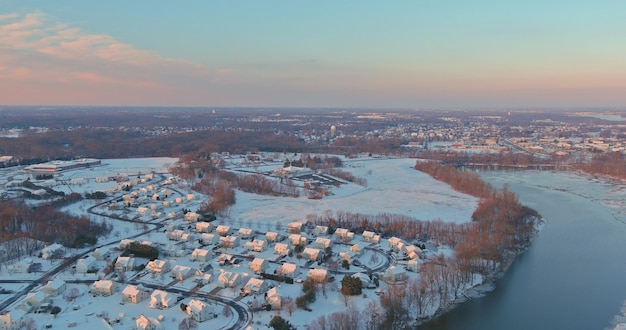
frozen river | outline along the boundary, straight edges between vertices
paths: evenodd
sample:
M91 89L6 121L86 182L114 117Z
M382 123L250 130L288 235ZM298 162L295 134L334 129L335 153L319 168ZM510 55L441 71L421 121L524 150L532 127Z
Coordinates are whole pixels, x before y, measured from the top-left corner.
M495 290L483 297L463 304L442 317L419 328L424 329L601 329L614 328L614 315L619 314L626 297L626 225L625 221L626 185L607 184L601 181L566 173L534 172L487 172L482 174L484 179L498 187L505 183L518 195L522 203L539 211L546 220L547 224L527 252L518 258L503 278L497 280Z

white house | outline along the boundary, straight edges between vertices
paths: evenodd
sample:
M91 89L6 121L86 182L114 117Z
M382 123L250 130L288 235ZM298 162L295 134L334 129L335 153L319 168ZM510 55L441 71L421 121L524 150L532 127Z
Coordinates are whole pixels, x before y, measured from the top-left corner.
M364 242L373 243L379 243L380 239L380 235L378 235L371 231L364 231L362 235L362 237Z
M0 329L5 330L15 330L22 329L22 322L27 312L19 309L14 309L4 314L0 314Z
M251 237L253 234L254 233L252 229L248 228L243 228L243 227L239 229L238 234L242 239L246 239Z
M395 251L400 251L404 245L403 241L401 239L394 236L388 239L388 246Z
M293 279L297 276L298 267L296 264L292 263L285 263L283 264L277 268L276 273L277 275L282 276L284 276Z
M302 256L310 260L312 260L317 261L320 256L321 249L309 248L304 248L303 253L302 251Z
M225 248L234 248L239 246L239 237L235 236L228 236L224 237L220 237L220 245Z
M288 245L286 244L280 243L276 243L274 249L275 249L275 253L279 255L280 256L284 256L289 254L290 250Z
M181 281L182 281L195 275L197 271L196 269L188 266L181 265L177 265L172 268L172 269L170 273L172 278L175 278Z
M239 284L240 280L240 277L238 273L234 273L229 271L220 270L220 274L218 277L218 281L217 286L222 288L229 287L234 287Z
M63 256L64 252L64 247L61 245L56 243L48 246L42 249L41 254L41 258L44 259L55 259L60 258Z
M93 283L91 287L90 292L95 295L109 296L114 294L116 292L117 288L117 283L110 280L98 280Z
M335 235L336 239L343 242L347 242L351 241L354 237L354 233L349 231L348 229L342 228L337 228L335 231Z
M191 259L192 260L203 262L207 262L211 259L213 255L211 251L209 250L197 248L192 252Z
M156 289L152 292L149 304L149 307L155 309L166 309L171 307L176 304L176 300L174 294L164 291Z
M211 232L212 228L212 227L211 223L207 222L200 222L196 223L196 231L200 233L207 233Z
M313 268L314 269L310 269L307 275L308 277L309 278L316 282L322 282L326 281L327 275L327 270L323 269Z
M218 258L219 264L221 265L228 264L232 264L234 260L234 256L230 254L228 254L222 253Z
M250 269L256 273L261 273L266 271L268 265L268 261L262 258L254 258L250 264Z
M407 269L410 271L415 272L419 272L420 266L420 264L419 259L415 258L416 259L412 259L407 262Z
M302 222L292 222L287 225L287 227L288 233L293 234L297 234L301 233Z
M135 328L138 330L159 330L164 329L161 323L158 319L151 317L146 317L145 315L141 314L140 316L136 318L135 323Z
M281 302L282 302L281 296L280 295L277 290L277 287L275 287L269 290L268 290L266 294L265 301L268 305L270 305L272 310L280 310L282 306Z
M48 295L54 297L52 296L57 296L63 293L66 289L66 285L65 281L59 279L55 279L55 280L48 281L46 285L40 290L44 292Z
M136 241L132 239L122 239L119 244L118 248L121 250L123 250L132 243L133 243Z
M156 260L149 261L146 266L145 269L150 272L153 273L158 274L162 274L170 271L171 269L171 265L169 261L168 260L158 259L154 259Z
M182 241L185 234L187 234L186 232L180 229L177 229L170 232L169 231L168 238L171 240L178 241Z
M202 233L199 239L201 244L203 245L207 245L214 244L218 242L218 236L212 233Z
M101 261L105 260L109 258L111 253L110 248L105 246L105 247L96 248L92 254L91 254L96 260Z
M245 245L246 248L251 251L258 252L262 252L265 250L266 246L265 241L263 240L258 240L254 239L256 240L246 242Z
M290 244L294 246L299 245L306 245L307 237L300 234L291 234L288 236L288 240Z
M265 292L267 289L267 283L263 280L255 278L250 278L248 282L243 286L243 291L244 293L253 294L257 294Z
M78 260L76 266L76 272L79 273L87 273L96 269L96 258L92 256L88 256L86 257Z
M34 309L49 301L50 300L48 296L45 292L39 291L35 291L37 292L31 292L26 295L26 297L23 302L30 306L30 310Z
M198 213L194 212L186 212L184 216L184 220L189 221L198 221L200 217L200 216Z
M202 322L214 318L215 314L212 306L209 306L203 302L199 300L193 299L187 305L186 311L189 316L194 320L198 322Z
M218 225L216 229L216 232L221 236L226 236L229 234L230 230L230 226L222 225Z
M315 241L315 247L319 249L325 249L330 247L331 245L331 240L327 238L322 237L318 237Z
M317 225L314 230L313 233L314 236L326 236L328 233L328 227L326 226Z
M266 237L266 241L271 242L275 242L278 238L278 233L274 232L266 232L265 239Z
M127 256L122 256L117 258L115 265L115 270L118 271L124 271L122 272L134 270L135 266L135 258Z
M402 281L406 280L407 276L406 272L403 268L394 266L390 266L388 269L383 272L382 276L383 280L387 281L388 282L395 282Z
M150 293L146 290L137 286L128 284L122 291L122 301L131 303L136 304L145 300L150 296Z

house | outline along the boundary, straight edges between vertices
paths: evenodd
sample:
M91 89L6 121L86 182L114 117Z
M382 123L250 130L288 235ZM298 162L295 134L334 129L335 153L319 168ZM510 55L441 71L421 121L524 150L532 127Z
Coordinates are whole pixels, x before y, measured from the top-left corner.
M48 295L52 297L57 296L63 293L66 289L66 285L65 281L59 279L55 279L55 280L48 281L46 285L42 287L41 291L45 292Z
M138 207L136 210L136 212L140 215L145 215L148 210L148 208L146 207Z
M212 233L202 233L199 239L200 244L205 245L209 245L214 244L218 242L218 236Z
M362 287L365 288L369 287L372 285L372 281L368 275L359 272L352 275L352 277L360 278L362 285Z
M141 314L140 316L136 318L135 323L135 328L138 330L159 330L163 329L163 327L158 319L150 317L150 318L146 317L145 315Z
M131 245L130 244L135 242L135 240L131 239L122 239L119 244L118 248L121 250L127 249L125 248Z
M5 330L17 330L22 329L22 322L27 312L19 309L14 309L4 314L0 314L0 329Z
M31 310L35 309L49 301L49 299L48 295L44 292L40 291L35 291L37 292L31 292L26 295L26 297L23 302L30 306L30 310Z
M305 236L298 234L291 234L288 236L288 240L290 244L294 246L298 245L302 245L302 246L306 245L307 240L306 236Z
M229 234L230 230L230 226L222 225L218 225L216 229L216 232L221 236L226 236Z
M194 320L198 322L202 322L211 319L215 317L214 311L213 307L206 304L200 300L192 299L187 305L186 311L189 316Z
M287 225L287 227L288 233L293 234L297 234L301 233L302 222L292 222Z
M298 267L296 264L290 263L285 263L283 264L277 268L276 273L277 275L287 277L293 279L297 276Z
M414 245L413 245L408 244L404 246L405 253L409 259L414 259L418 258L422 251L420 248Z
M255 278L250 278L248 282L243 286L243 292L249 294L257 294L265 292L267 289L267 283L263 280Z
M170 273L172 278L178 279L178 280L182 281L195 275L197 271L196 269L188 266L181 265L177 265L172 268L172 269Z
M364 231L362 235L362 237L364 242L373 243L379 243L380 239L380 235L378 235L371 231Z
M270 305L272 310L280 310L282 306L281 302L282 302L281 296L278 292L276 287L274 287L266 292L265 297L265 302L269 305Z
M96 280L92 285L90 289L90 292L95 295L109 296L114 294L116 292L117 288L117 283L110 280Z
M406 272L403 268L394 266L390 266L387 270L384 271L382 275L382 279L387 282L395 282L402 281L406 280L407 276Z
M91 254L96 260L101 261L105 260L109 258L111 254L110 248L106 247L99 247L101 248L96 248L92 254Z
M92 256L88 256L86 257L78 260L76 266L76 272L79 273L83 273L81 274L87 273L96 269L96 258Z
M407 270L414 272L419 272L420 267L420 263L418 258L414 258L416 259L412 259L407 262Z
M240 228L238 232L239 236L243 239L245 239L250 238L253 234L254 233L252 229L248 228Z
M276 243L274 249L275 249L275 253L279 255L280 256L284 256L289 254L290 250L287 244L280 243Z
M318 260L319 257L320 259L320 254L321 250L320 249L310 248L304 248L303 253L302 251L302 256L310 260L314 260L314 261Z
M358 254L352 251L343 251L345 252L340 252L339 255L338 254L340 260L346 261L350 264L352 264L353 260L356 259L357 255Z
M401 251L404 244L402 240L401 239L394 236L395 237L392 237L387 240L389 248L390 248L395 251Z
M211 223L207 222L200 222L196 223L196 231L199 233L207 233L211 232L212 228L212 227Z
M196 261L205 262L209 261L212 257L213 256L211 251L209 250L197 248L192 252L191 259L192 261Z
M172 307L177 302L173 294L168 292L156 289L152 293L150 298L149 307L155 309L166 309Z
M315 239L315 247L319 249L325 249L330 247L331 245L331 240L327 238L319 237Z
M274 232L267 232L265 236L267 242L273 242L277 241L278 237L278 233Z
M171 265L169 261L167 260L160 259L156 259L152 261L149 261L145 268L148 271L152 273L159 274L163 274L170 271L171 269Z
M126 256L124 257L120 256L122 257L118 257L115 263L115 270L124 272L127 271L132 271L135 267L135 258Z
M314 229L313 234L315 236L326 236L328 233L328 227L326 226L317 225Z
M189 221L194 221L194 222L199 220L200 216L198 213L194 212L186 212L184 216L184 220Z
M263 240L256 240L256 239L251 242L246 242L245 246L248 250L256 252L262 252L265 250L266 246L265 241Z
M327 277L327 270L323 269L313 268L314 269L310 269L307 275L308 277L309 278L316 282L325 282Z
M354 237L354 233L349 231L348 229L342 228L337 228L334 234L337 240L344 242L348 242L352 240Z
M234 248L239 246L239 237L235 236L228 236L224 237L220 237L219 239L220 241L220 245L225 248Z
M182 241L185 234L187 234L186 232L180 229L178 229L171 231L168 235L168 239L176 241Z
M56 243L48 246L42 249L41 254L41 258L46 260L49 259L57 259L62 257L64 253L64 247L61 245Z
M230 254L226 254L222 253L218 258L219 264L221 265L228 264L232 264L234 261L234 256Z
M260 258L254 258L250 264L250 269L256 273L264 273L268 265L268 261L264 259Z
M25 258L12 265L12 269L10 270L14 273L30 273L34 264L33 259L29 258Z
M122 291L122 301L131 303L136 304L145 300L150 296L150 293L146 290L140 287L133 285L128 284Z
M239 284L240 280L240 277L238 273L234 273L229 271L220 270L220 275L218 276L218 280L217 287L225 288L226 287L234 287Z

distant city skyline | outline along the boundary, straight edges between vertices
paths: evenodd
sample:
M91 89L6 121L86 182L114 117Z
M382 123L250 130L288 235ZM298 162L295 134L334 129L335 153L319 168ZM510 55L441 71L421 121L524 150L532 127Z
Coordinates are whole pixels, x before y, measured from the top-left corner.
M395 1L391 2L331 1L304 2L286 1L187 1L180 3L164 1L27 1L5 0L0 3L0 105L21 105L283 107L452 108L577 107L626 107L626 22L623 18L626 3L619 1L577 1L557 2L533 0L522 2L488 1Z

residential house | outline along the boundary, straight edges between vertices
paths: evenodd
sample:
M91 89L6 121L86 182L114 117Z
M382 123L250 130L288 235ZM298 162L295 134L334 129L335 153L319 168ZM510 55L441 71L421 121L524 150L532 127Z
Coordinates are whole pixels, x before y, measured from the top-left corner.
M176 299L174 294L164 291L156 289L152 293L150 298L149 307L155 309L166 309L171 307L177 303Z
M200 216L198 213L194 212L186 212L184 216L184 220L188 221L192 221L194 222L199 220Z
M420 266L420 262L418 258L414 258L416 259L412 259L407 262L407 270L414 272L419 272Z
M373 243L379 243L380 239L380 235L378 235L371 231L364 231L362 235L362 237L364 242Z
M262 252L265 250L266 246L265 241L263 240L256 240L256 239L250 242L246 242L246 244L245 245L248 250L256 252Z
M104 247L96 248L92 254L91 254L96 260L101 261L106 260L110 257L111 253L110 248L105 246Z
M348 242L352 240L354 237L354 233L349 231L348 229L342 228L337 228L334 234L337 240L344 242Z
M266 241L271 242L276 242L278 238L278 233L274 232L266 232L265 239L266 237Z
M248 228L243 228L243 227L239 229L238 234L242 239L247 239L251 237L254 233L252 229Z
M66 285L65 281L59 279L55 279L55 280L48 281L46 285L42 287L41 291L45 292L48 295L52 297L57 296L63 293L66 289Z
M267 289L267 283L263 280L255 278L250 278L248 282L243 286L243 292L249 294L257 294L265 292Z
M281 302L282 302L281 296L278 292L276 287L274 287L267 291L265 295L265 302L269 305L270 305L272 310L280 310L282 306Z
M383 280L389 282L395 282L402 281L406 280L407 276L406 272L403 268L394 266L393 265L383 272L382 277Z
M218 225L216 229L216 232L221 236L225 236L229 235L230 231L230 226L222 225Z
M135 323L135 329L140 330L158 330L163 329L163 327L158 319L151 317L149 318L142 314L140 316L136 318Z
M32 258L25 258L11 266L11 272L14 273L28 273L32 272L33 265L35 265Z
M291 263L284 263L277 268L276 273L277 275L287 277L293 279L297 276L298 268L297 264Z
M212 233L202 233L199 239L201 245L209 245L214 244L218 242L218 236Z
M132 271L135 267L135 259L134 257L124 256L120 256L122 257L118 257L115 263L115 270L124 272L127 271Z
M192 261L196 261L205 262L209 261L212 257L213 256L212 251L204 249L197 248L192 252L191 259Z
M328 227L326 226L317 225L314 229L313 234L315 236L326 236L328 233Z
M233 263L235 258L234 257L233 255L229 254L222 253L218 258L219 264L222 265L227 264L231 264Z
M418 247L414 245L408 244L404 246L405 253L409 259L414 259L419 258L419 254L423 253L422 252L422 250Z
M292 222L287 225L287 227L288 233L293 234L299 234L301 233L302 223L300 222Z
M197 271L196 269L188 266L181 265L177 265L172 268L172 269L170 273L172 278L178 279L178 280L182 281L195 275Z
M389 248L390 248L395 251L401 251L404 245L404 243L401 239L394 236L395 237L392 237L387 240Z
M304 248L303 253L302 251L302 256L310 260L312 260L316 261L321 257L320 253L321 251L320 249L310 248Z
M220 275L218 276L218 280L217 287L225 288L226 287L234 287L239 284L240 280L240 277L238 273L234 273L229 271L220 270Z
M220 245L224 248L234 248L239 246L239 237L235 236L228 236L224 237L220 237Z
M64 247L61 245L56 243L48 246L42 249L41 254L41 258L46 260L49 259L56 259L61 258L64 254Z
M88 256L86 257L78 260L76 266L76 272L79 273L83 273L81 274L87 273L96 269L96 258L92 256Z
M186 232L180 229L177 229L170 232L169 231L168 238L171 240L177 241L181 241L183 240L183 236L187 234Z
M200 233L207 233L211 232L212 228L212 224L208 222L199 222L197 223L196 224L196 231Z
M260 258L254 258L250 264L250 268L253 272L258 273L262 273L266 270L268 265L268 261L264 259Z
M349 250L348 251L340 252L338 256L339 256L339 259L343 261L347 261L350 264L352 264L353 260L357 258L357 253Z
M202 322L211 319L215 317L214 310L212 306L210 306L199 300L193 299L187 305L186 311L189 316L194 320L198 322Z
M289 243L293 246L299 245L303 246L306 245L307 240L306 236L304 236L300 234L290 234L288 237L288 239Z
M275 249L275 253L279 255L280 256L284 256L289 254L290 250L288 245L286 244L280 243L276 243L274 249Z
M331 245L331 241L329 238L319 237L315 239L315 247L319 249L325 249L330 247Z
M131 245L130 244L135 242L135 240L131 239L122 239L119 244L118 248L121 250L127 249L125 248Z
M17 330L22 329L22 322L27 312L19 309L14 309L4 314L0 314L0 329L5 330Z
M37 292L31 292L27 294L25 300L24 298L23 303L28 304L26 305L30 306L30 310L36 309L37 308L43 304L47 303L50 300L48 295L44 292L40 291L35 291Z
M95 295L109 296L114 294L116 292L117 288L117 283L113 281L109 280L96 280L92 285L90 289L90 292Z
M365 288L369 287L372 285L372 281L368 275L359 272L352 275L352 277L360 278L362 285L362 287Z
M131 303L136 304L143 301L147 299L150 295L149 291L137 286L128 284L122 291L122 301Z
M169 261L168 260L158 259L154 259L156 260L149 261L146 266L145 269L150 272L152 273L159 274L163 274L170 271L171 269L171 265Z
M310 269L307 275L308 277L309 278L316 282L325 282L327 277L327 270L323 269L313 268L314 269Z

